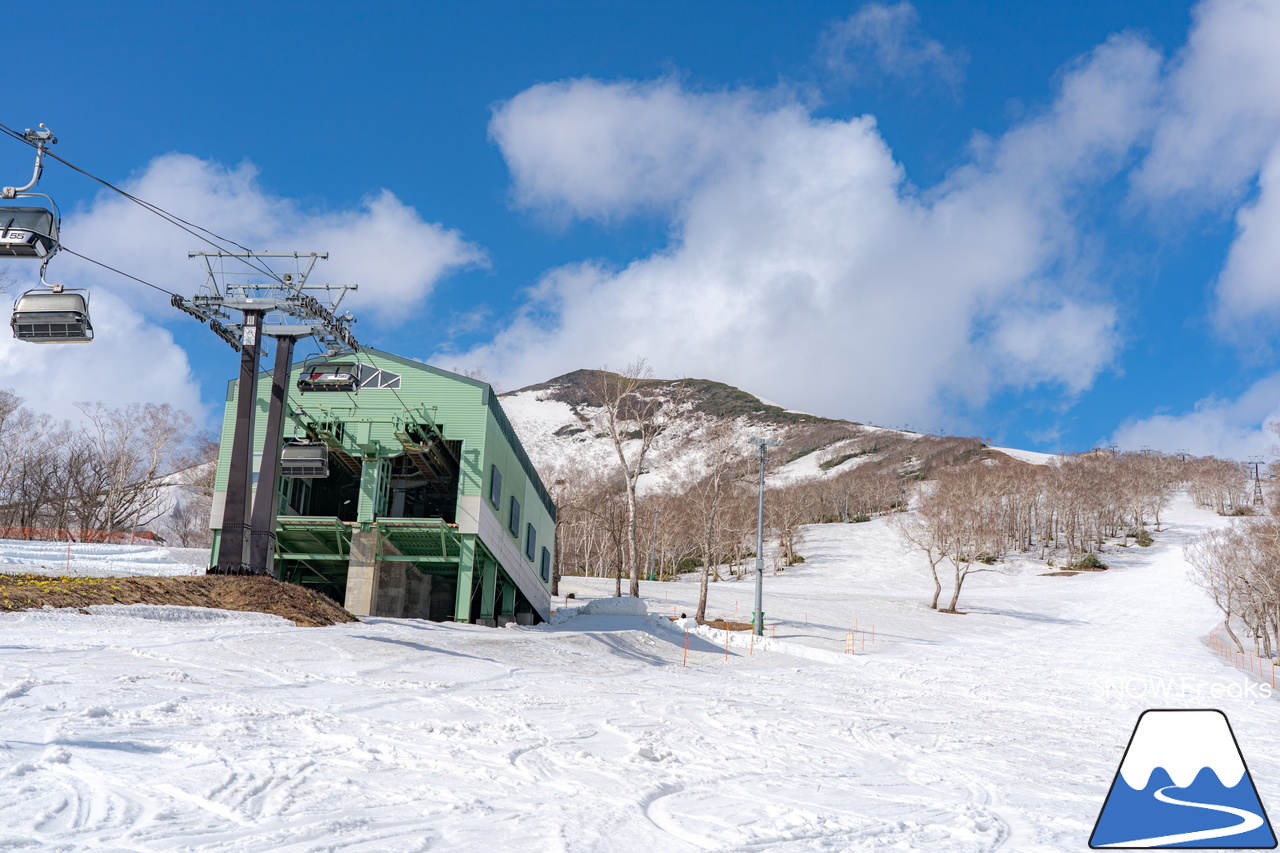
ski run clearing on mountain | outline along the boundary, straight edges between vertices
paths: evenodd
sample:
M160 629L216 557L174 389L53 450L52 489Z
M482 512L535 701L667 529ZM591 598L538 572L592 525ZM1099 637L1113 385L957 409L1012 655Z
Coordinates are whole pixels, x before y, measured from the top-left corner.
M1213 604L1189 581L1180 546L1189 537L1226 521L1178 499L1153 547L1109 551L1110 571L1047 578L1043 563L1010 561L1011 573L976 575L966 587L963 616L928 611L931 584L919 555L906 555L883 521L807 528L803 564L765 578L768 636L730 635L703 627L691 632L686 668L684 630L664 617L693 610L696 583L642 583L648 616L628 615L629 602L603 603L578 616L574 609L612 592L612 581L566 579L554 625L502 629L379 618L327 628L296 628L275 617L189 608L134 606L0 614L0 849L152 851L694 851L1078 851L1084 848L1139 714L1147 708L1221 708L1230 719L1264 804L1280 804L1280 705L1258 679L1224 665L1203 641L1219 619ZM751 608L751 582L713 583L709 615L746 621ZM121 552L128 572L183 573L191 564ZM108 571L110 556L74 555L83 571ZM844 654L854 624L868 634L866 653ZM28 545L5 543L0 552L16 571Z

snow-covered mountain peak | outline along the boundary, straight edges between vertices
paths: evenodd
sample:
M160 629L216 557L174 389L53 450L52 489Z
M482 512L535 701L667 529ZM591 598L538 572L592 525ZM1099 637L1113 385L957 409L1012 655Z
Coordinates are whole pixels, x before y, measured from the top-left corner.
M752 454L751 437L775 439L780 444L770 449L770 483L778 484L834 476L865 466L911 475L938 464L992 457L993 453L977 438L944 437L880 427L793 411L729 385L705 379L644 380L639 393L662 400L664 426L651 451L639 484L642 491L667 491L703 476L714 454L724 451ZM617 454L598 417L602 409L592 395L592 387L602 371L580 370L504 394L500 400L531 458L550 486L570 471L586 469L604 473L616 470ZM624 451L637 447L639 440L624 442Z

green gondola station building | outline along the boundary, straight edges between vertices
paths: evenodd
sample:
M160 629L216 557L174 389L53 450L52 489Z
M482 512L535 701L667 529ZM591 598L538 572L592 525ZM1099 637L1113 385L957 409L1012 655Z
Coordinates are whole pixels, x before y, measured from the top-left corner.
M489 384L383 352L363 347L356 355L312 358L294 364L288 381L282 447L263 449L272 382L259 380L254 425L254 483L264 452L280 453L280 482L273 565L277 578L323 591L357 615L419 618L495 625L536 623L549 617L556 509ZM221 538L239 383L231 381L228 388L211 521L215 565Z

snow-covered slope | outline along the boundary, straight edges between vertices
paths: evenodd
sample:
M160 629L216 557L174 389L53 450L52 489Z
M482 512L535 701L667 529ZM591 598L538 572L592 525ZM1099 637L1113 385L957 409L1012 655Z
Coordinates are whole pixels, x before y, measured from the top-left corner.
M781 442L771 450L771 482L777 484L839 474L870 462L907 472L920 463L920 456L967 447L982 448L978 439L948 439L815 416L786 409L730 386L705 380L683 380L686 395L676 411L663 412L668 420L648 459L640 483L642 490L667 491L702 475L717 447L724 446L750 454L749 438L761 437ZM585 378L589 371L579 371L503 395L500 402L545 481L554 482L563 472L576 468L611 472L616 465L616 452L609 438L591 421L599 409L590 403ZM653 379L645 391L668 400L677 382ZM634 454L638 441L627 444L627 453Z
M148 545L123 545L12 540L0 540L0 572L46 574L50 575L119 576L143 575L168 576L202 574L209 563L209 549L160 547Z
M808 528L805 564L765 578L765 607L777 647L735 634L726 660L722 633L691 634L685 667L685 634L660 617L692 606L694 583L641 584L652 616L576 615L557 625L504 629L380 619L322 629L301 629L262 615L193 613L183 608L100 608L0 616L0 849L274 851L662 851L1070 851L1083 850L1138 715L1148 707L1220 708L1228 714L1264 803L1280 799L1280 705L1246 675L1224 666L1201 640L1219 619L1213 605L1187 578L1181 542L1222 520L1179 501L1153 547L1116 551L1110 572L1050 577L1031 565L970 580L959 617L927 610L928 573L881 522ZM711 585L713 615L746 617L752 584L727 581ZM877 629L866 654L844 655L844 636L855 622ZM565 584L582 599L613 588L598 579Z
M1047 465L1056 464L1060 457L1056 455L1033 451L1002 447L993 447L992 449L1018 460L1031 464L1038 465Z

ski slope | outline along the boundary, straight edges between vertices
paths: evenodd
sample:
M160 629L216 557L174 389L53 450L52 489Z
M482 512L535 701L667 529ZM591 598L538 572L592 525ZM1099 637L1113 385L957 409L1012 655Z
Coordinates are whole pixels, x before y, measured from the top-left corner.
M275 617L171 607L106 607L0 615L0 836L0 849L158 851L487 851L517 849L559 851L1079 851L1086 843L1140 711L1150 707L1220 708L1229 716L1264 804L1280 804L1280 704L1246 674L1224 667L1201 640L1218 619L1211 603L1188 581L1180 543L1222 520L1179 502L1154 547L1107 554L1112 572L1049 578L1033 563L970 579L957 617L927 610L928 572L918 556L905 554L883 522L809 527L802 565L766 578L766 617L777 637L753 646L736 634L726 661L722 633L701 628L691 636L686 668L683 630L664 618L674 608L692 613L695 583L642 584L649 615L576 615L586 596L613 590L602 579L565 581L578 598L560 606L556 625L504 629L383 619L321 629L298 629ZM749 618L751 582L713 583L711 615ZM844 635L855 621L876 626L877 643L866 654L844 655Z
M165 547L150 545L118 545L99 543L74 543L0 539L0 573L29 573L62 576L173 576L203 574L208 565L209 549Z

